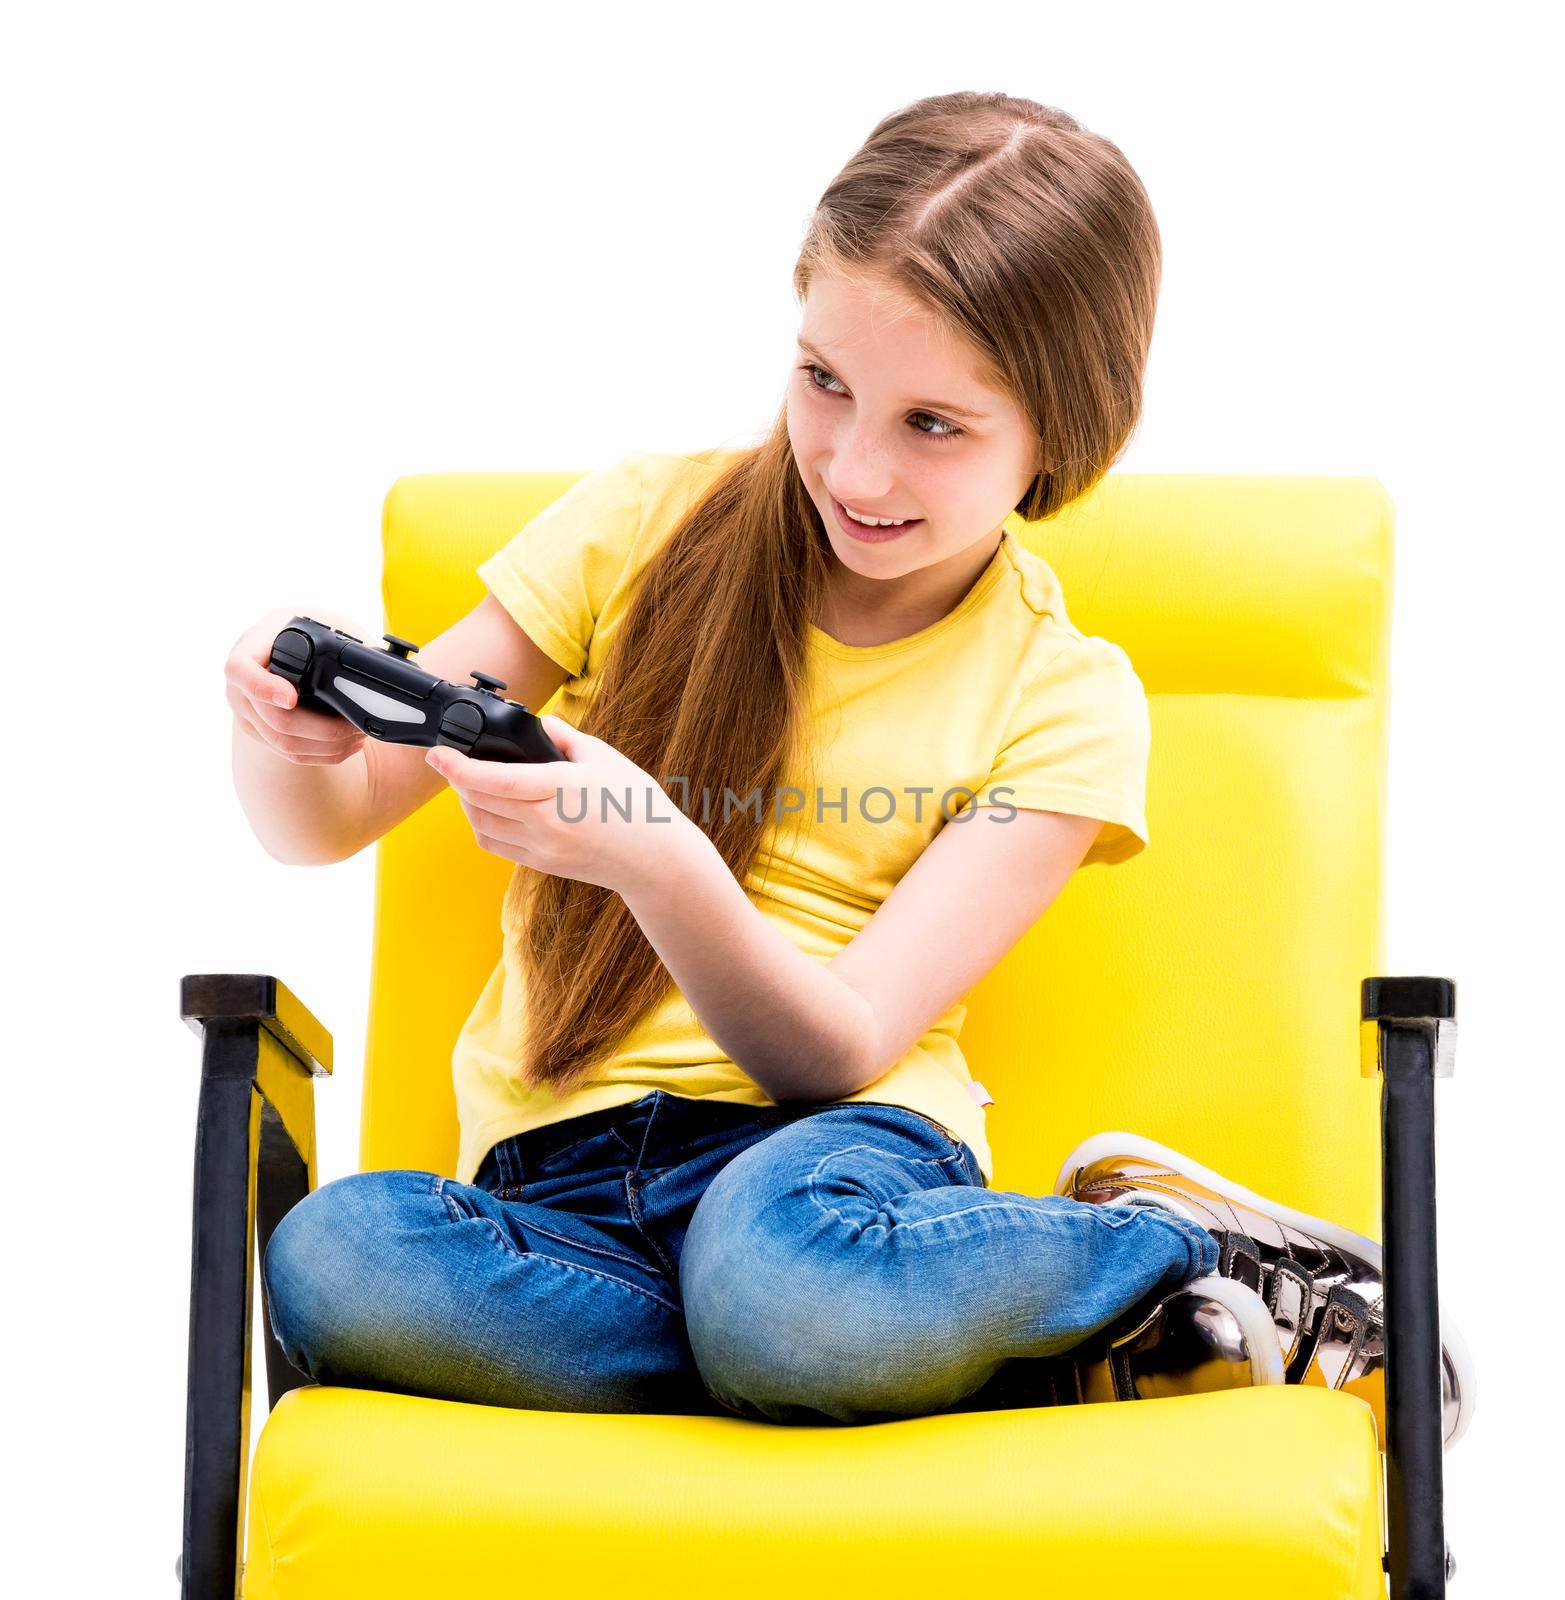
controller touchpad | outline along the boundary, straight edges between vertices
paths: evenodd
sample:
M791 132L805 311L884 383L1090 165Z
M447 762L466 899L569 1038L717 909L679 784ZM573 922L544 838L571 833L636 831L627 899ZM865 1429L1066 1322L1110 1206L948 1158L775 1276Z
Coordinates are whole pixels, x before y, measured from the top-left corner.
M333 679L333 687L342 695L381 720L408 723L424 723L428 715L421 709L407 706L398 700L346 677L339 676Z

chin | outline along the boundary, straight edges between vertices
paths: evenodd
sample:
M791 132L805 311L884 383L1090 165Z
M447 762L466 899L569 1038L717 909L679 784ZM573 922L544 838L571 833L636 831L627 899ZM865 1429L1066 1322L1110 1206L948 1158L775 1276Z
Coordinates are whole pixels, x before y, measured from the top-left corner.
M840 535L831 539L833 549L842 565L865 576L883 578L903 575L916 569L921 563L907 558L911 545L897 541L881 546L858 544Z

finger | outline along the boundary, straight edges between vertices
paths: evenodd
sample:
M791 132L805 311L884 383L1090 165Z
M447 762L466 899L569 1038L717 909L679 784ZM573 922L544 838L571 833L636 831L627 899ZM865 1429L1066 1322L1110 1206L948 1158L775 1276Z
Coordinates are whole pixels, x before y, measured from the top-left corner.
M524 848L495 839L482 833L475 832L475 837L480 846L487 851L501 857L518 863L525 866L534 867L534 860Z
M280 740L302 740L301 748L319 751L352 747L365 736L343 717L301 710L281 711L256 701L240 688L230 683L227 698L235 710L272 730Z
M579 788L580 772L567 762L533 763L522 762L514 763L475 760L447 746L435 746L426 753L426 763L445 776L452 785L464 792L506 799L534 802L553 799L561 783L569 782L573 771Z
M341 764L343 759L341 755L325 755L289 754L285 757L293 764L306 766L311 765L333 766Z
M484 848L527 863L529 859L530 831L514 819L495 814L473 805L464 799L461 804L475 837Z
M472 805L464 800L463 809L476 835L511 846L526 844L527 830L516 821Z
M243 734L268 750L295 764L306 765L337 765L352 751L335 750L322 753L319 744L308 750L288 748L295 741L280 740L281 736L259 728L244 712L236 712L236 722Z
M235 723L247 737L270 748L270 742L257 728L246 713L236 709L235 714Z
M551 741L568 761L582 755L593 741L565 719L551 713L545 713L539 719L540 725Z
M485 796L471 797L458 791L461 805L475 827L481 827L494 836L510 844L537 844L543 835L539 830L547 825L538 803L501 800Z
M262 667L252 656L239 655L229 659L226 674L228 680L250 699L257 714L264 714L263 708L274 707L291 714L291 720L284 722L275 717L266 717L269 725L280 728L288 727L291 732L308 737L334 740L340 737L340 725L346 724L346 719L334 714L299 708L297 688L289 680Z
M297 703L297 690L289 680L268 670L264 665L250 656L242 655L232 659L229 675L244 691L258 701L277 705L286 708L291 708Z

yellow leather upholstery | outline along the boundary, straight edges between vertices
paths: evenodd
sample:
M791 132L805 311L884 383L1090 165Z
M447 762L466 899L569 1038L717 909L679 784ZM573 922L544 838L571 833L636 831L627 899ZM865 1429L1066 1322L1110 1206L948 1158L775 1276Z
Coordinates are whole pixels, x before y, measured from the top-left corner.
M247 1594L253 1600L364 1596L653 1596L697 1600L802 1600L814 1596L1008 1595L1228 1600L1243 1596L1346 1600L1384 1596L1374 1494L1378 1469L1373 1423L1363 1403L1320 1388L1259 1388L1136 1403L951 1414L851 1427L787 1427L720 1418L532 1412L311 1386L286 1395L268 1422L257 1453Z
M1382 485L1370 478L1114 474L1052 524L1009 524L1058 573L1075 625L1125 647L1148 691L1154 733L1147 805L1153 844L1134 863L1077 874L1041 921L971 995L962 1045L995 1101L988 1114L998 1187L1047 1194L1064 1154L1089 1132L1128 1128L1179 1149L1246 1186L1379 1239L1379 1082L1359 1075L1359 982L1383 970L1382 862L1393 512ZM1144 1402L937 1416L856 1428L786 1428L729 1418L529 1412L311 1386L286 1395L264 1427L251 1477L246 1594L261 1600L475 1593L517 1585L701 1596L733 1586L791 1596L812 1579L872 1585L875 1592L962 1578L1096 1594L1136 1581L1171 1599L1258 1589L1324 1597L1383 1595L1380 1466L1370 1409L1353 1395L1300 1386ZM379 843L360 1165L452 1172L456 1147L450 1047L498 955L498 909L510 864L477 849L455 794L446 791ZM430 474L398 480L384 503L386 629L426 641L483 598L474 567L580 474Z

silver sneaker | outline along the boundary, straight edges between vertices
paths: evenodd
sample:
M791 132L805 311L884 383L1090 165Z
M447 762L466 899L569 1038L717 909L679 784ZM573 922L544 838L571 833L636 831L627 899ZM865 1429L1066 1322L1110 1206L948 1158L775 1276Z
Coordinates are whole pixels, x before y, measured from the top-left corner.
M1288 1383L1310 1383L1359 1394L1372 1408L1382 1449L1385 1441L1383 1282L1381 1245L1348 1229L1261 1197L1162 1144L1132 1133L1111 1130L1086 1139L1064 1160L1054 1192L1091 1203L1157 1203L1203 1225L1219 1243L1218 1276L1241 1283L1260 1295L1272 1321ZM1475 1405L1476 1377L1470 1354L1454 1321L1442 1311L1442 1435L1447 1451L1465 1431Z
M1284 1370L1273 1322L1262 1298L1241 1282L1215 1274L1191 1280L1137 1317L1132 1313L1048 1363L1049 1403L1066 1404L1156 1398L1284 1383Z

